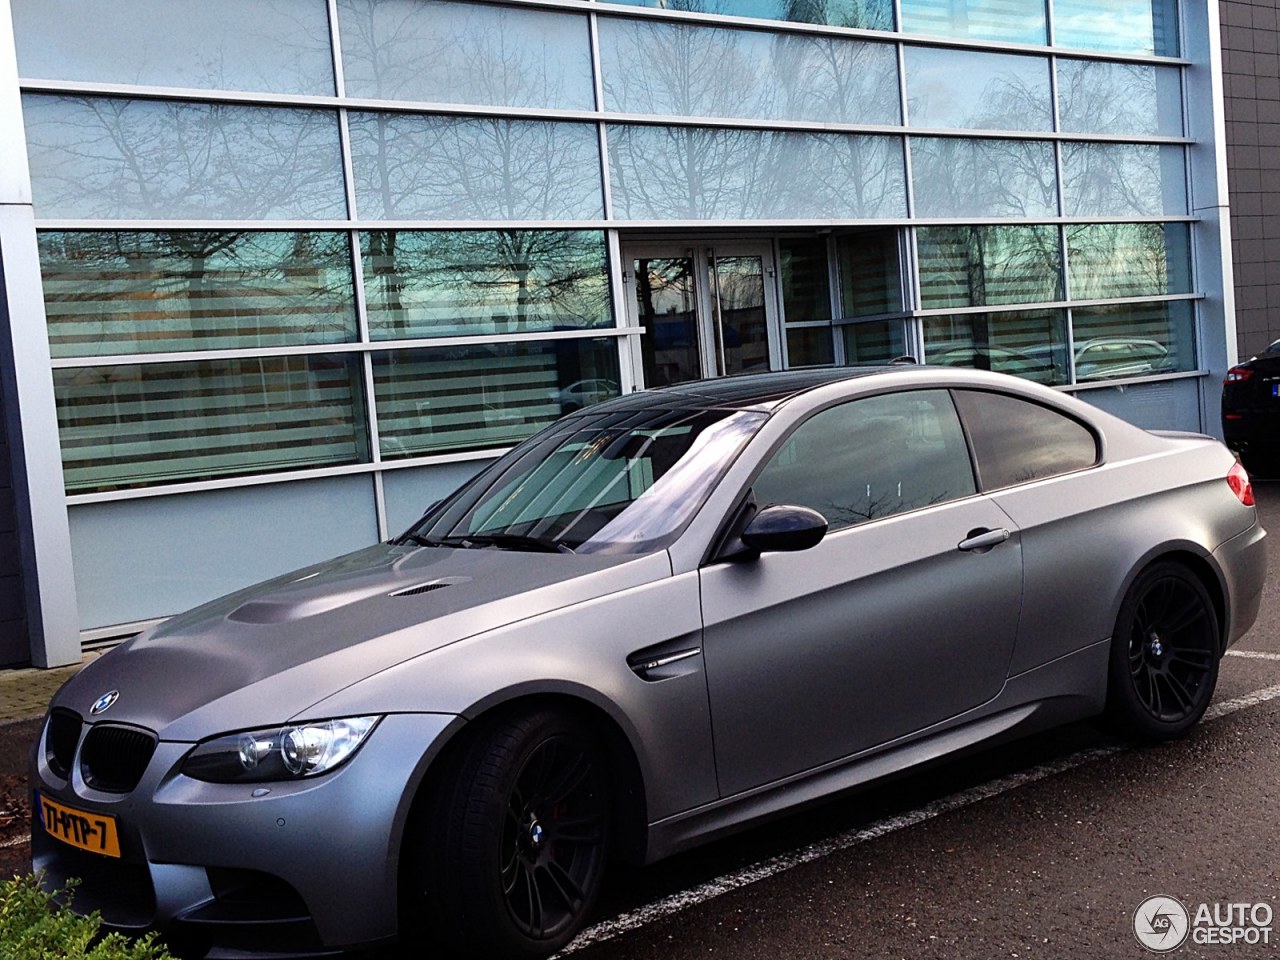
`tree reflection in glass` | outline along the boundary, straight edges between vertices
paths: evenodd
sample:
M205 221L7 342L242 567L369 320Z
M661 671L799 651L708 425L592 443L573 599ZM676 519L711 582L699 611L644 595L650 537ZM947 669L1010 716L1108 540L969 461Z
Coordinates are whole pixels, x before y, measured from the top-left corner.
M893 30L893 0L607 0L613 3L689 12L779 20L878 30Z
M1065 209L1067 216L1096 217L1181 215L1187 213L1184 148L1177 145L1067 142L1062 145Z
M615 18L600 19L601 66L606 108L623 112L662 115L807 120L830 122L897 124L900 120L897 61L893 45L829 37L820 37Z
M114 231L45 231L38 235L50 348L55 357L284 346L352 341L357 337L349 235L337 232L185 231L156 232Z
M905 51L909 121L912 126L945 129L991 129L1033 131L1050 131L1053 121L1048 58L937 48L906 46Z
M598 134L595 125L580 123L352 112L349 121L358 210L362 219L417 219L493 221L584 220L603 217Z
M1055 302L1062 299L1062 258L1058 227L1052 226L1011 226L920 227L917 236L922 307L929 309L1009 303Z
M1122 223L1118 224L1084 224L1068 226L1066 235L1069 253L1069 279L1071 300L1083 300L1125 297L1156 296L1191 292L1189 226L1184 223Z
M101 0L11 0L20 74L24 77L106 83L332 96L336 90L326 5L308 0Z
M423 3L418 0L339 0L345 86L348 96L398 100L482 104L501 106L592 109L594 101L587 16L543 10L528 10L444 0Z
M1057 62L1059 106L1061 129L1068 132L1097 133L1137 136L1179 136L1183 133L1180 68L1141 64L1059 58Z
M26 94L23 103L36 215L43 218L110 219L341 219L346 213L336 112L332 111L95 97Z
M506 230L494 231L411 231L377 230L361 233L362 260L371 334L375 339L408 339L441 336L541 332L605 327L611 324L604 235L597 231Z
M610 125L608 131L615 216L639 220L713 220L895 217L905 215L905 187L901 139L897 137L748 130Z
M1050 217L1058 214L1056 166L1052 144L1040 141L998 140L975 140L952 138L912 137L910 141L917 217Z

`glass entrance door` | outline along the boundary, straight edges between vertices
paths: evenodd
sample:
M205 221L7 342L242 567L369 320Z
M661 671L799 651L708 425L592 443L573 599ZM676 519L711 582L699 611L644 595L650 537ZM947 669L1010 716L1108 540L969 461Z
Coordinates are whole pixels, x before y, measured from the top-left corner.
M626 245L623 249L624 279L628 289L632 325L644 328L641 347L645 386L660 386L701 378L782 368L771 244L758 242L693 245L667 242Z

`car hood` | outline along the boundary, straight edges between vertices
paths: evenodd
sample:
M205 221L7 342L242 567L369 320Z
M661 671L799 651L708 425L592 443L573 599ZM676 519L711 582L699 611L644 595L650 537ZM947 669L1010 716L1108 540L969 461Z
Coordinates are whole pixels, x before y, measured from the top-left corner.
M136 724L155 731L165 740L193 741L227 730L276 725L305 714L308 707L356 682L396 664L485 631L669 576L671 565L665 552L640 556L545 554L495 549L451 549L380 544L223 597L170 620L127 642L82 670L60 690L53 703L91 719ZM96 718L89 715L94 702L110 691L119 691L116 701Z

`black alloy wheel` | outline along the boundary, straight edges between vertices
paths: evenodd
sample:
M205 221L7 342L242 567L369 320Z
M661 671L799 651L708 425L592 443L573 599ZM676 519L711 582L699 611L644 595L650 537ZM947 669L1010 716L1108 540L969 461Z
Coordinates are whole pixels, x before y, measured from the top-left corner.
M600 740L585 723L557 711L541 710L480 720L442 765L437 782L416 816L406 846L409 863L403 907L402 940L432 940L450 955L490 959L546 957L565 945L582 928L599 895L609 850L611 818L607 755Z
M607 814L599 761L582 737L559 734L540 741L525 760L507 800L506 820L502 837L502 887L510 917L525 936L540 941L555 939L580 920L596 878L602 869Z
M1166 561L1151 566L1137 578L1122 605L1112 644L1107 708L1109 717L1121 733L1152 739L1165 739L1182 735L1200 719L1208 705L1216 685L1221 649L1217 613L1202 581L1183 565Z

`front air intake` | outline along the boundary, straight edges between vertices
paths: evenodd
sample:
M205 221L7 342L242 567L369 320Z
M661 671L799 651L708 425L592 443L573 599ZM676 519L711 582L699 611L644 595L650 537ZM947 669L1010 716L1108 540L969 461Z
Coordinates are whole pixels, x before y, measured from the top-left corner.
M113 724L98 724L89 731L81 748L80 763L81 773L87 785L101 791L115 793L128 793L137 786L155 750L157 741L155 735L143 729Z
M45 739L46 753L46 761L51 771L60 778L67 779L72 768L75 751L79 741L82 725L82 718L74 712L63 709L56 709L50 713Z

